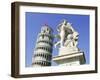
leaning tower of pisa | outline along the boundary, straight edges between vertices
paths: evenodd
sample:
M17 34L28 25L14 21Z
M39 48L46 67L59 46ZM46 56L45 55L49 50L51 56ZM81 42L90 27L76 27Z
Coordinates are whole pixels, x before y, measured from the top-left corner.
M52 36L53 31L48 25L44 25L41 29L41 32L38 34L36 43L33 56L32 59L32 66L51 66L52 51L53 41L53 34Z

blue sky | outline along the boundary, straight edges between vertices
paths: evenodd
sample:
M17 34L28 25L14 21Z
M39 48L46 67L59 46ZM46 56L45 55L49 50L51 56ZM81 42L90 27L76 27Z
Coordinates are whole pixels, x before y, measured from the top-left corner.
M53 34L57 34L57 25L64 19L65 19L71 23L72 23L73 28L77 31L79 32L79 38L78 43L79 41L78 49L79 47L81 51L84 51L86 60L86 64L89 64L89 57L90 59L89 54L90 54L89 49L89 15L69 14L56 14L44 13L40 13L26 12L25 16L26 18L26 44L25 42L26 46L26 50L25 48L26 52L25 50L26 54L25 52L26 56L25 55L26 62L25 60L26 66L31 66L32 62L32 57L34 49L36 42L35 44L37 37L37 36L40 31L41 27L46 24L47 24L54 30ZM58 55L58 49L54 48L53 47L53 51L52 55L54 56ZM55 63L51 64L54 65L55 65Z

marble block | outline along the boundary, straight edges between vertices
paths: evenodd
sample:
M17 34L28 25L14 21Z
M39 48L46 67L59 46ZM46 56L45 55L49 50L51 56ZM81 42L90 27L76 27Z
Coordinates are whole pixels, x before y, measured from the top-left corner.
M54 57L53 56L53 61L57 63L59 66L64 66L62 65L67 66L78 65L85 64L86 61L85 60L84 52L76 52L74 53L70 54L72 53L69 54L61 55Z

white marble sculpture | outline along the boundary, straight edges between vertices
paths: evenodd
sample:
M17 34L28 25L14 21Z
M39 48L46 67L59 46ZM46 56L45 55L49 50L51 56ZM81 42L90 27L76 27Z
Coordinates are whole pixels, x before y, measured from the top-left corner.
M55 47L58 46L58 55L53 58L54 63L55 62L60 66L73 66L71 65L76 66L77 65L78 66L82 64L85 64L85 61L84 52L79 49L77 45L78 45L78 39L79 33L72 27L71 23L70 23L65 20L62 21L64 22L60 22L62 23L58 25L58 30L57 28L58 33L59 34L54 36L59 39L55 45Z
M58 29L56 30L60 33L56 36L59 36L60 40L55 44L55 47L59 45L60 45L60 49L62 47L77 47L78 42L78 38L79 34L77 31L75 31L71 25L71 23L70 23L65 20L64 19L62 23L58 25Z

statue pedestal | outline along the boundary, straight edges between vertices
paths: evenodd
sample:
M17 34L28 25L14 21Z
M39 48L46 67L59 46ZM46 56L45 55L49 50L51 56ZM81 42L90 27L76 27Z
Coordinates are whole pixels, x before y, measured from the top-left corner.
M77 65L85 64L85 59L84 52L79 51L78 48L73 47L75 48L71 48L68 50L67 51L68 47L67 49L64 47L62 48L60 48L59 51L59 55L55 57L53 57L53 61L57 63L59 66L64 66L62 65L66 66Z
M79 49L76 47L63 47L59 48L59 56L62 55L70 54L79 52Z

